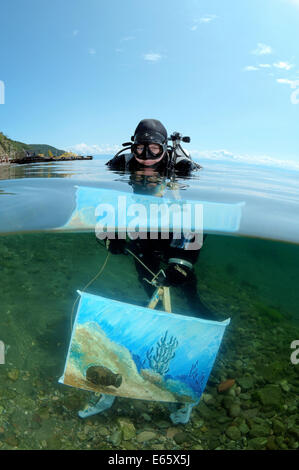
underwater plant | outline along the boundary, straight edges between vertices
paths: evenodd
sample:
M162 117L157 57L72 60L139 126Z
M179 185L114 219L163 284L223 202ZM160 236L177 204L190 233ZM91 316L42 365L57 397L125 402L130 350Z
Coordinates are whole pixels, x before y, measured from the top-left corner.
M195 381L195 379L198 374L198 369L197 371L198 365L198 360L194 363L193 363L189 372L189 376L193 378Z
M167 343L167 338L168 330L164 334L158 341L156 345L156 351L153 357L154 348L153 346L147 351L146 355L151 369L157 373L162 375L162 376L166 374L169 370L169 365L171 360L176 356L174 351L178 345L178 341L173 335Z
M199 367L198 360L194 363L193 363L190 369L189 373L188 378L192 380L200 390L201 392L203 389L203 387L205 376L204 374L200 374L199 371Z

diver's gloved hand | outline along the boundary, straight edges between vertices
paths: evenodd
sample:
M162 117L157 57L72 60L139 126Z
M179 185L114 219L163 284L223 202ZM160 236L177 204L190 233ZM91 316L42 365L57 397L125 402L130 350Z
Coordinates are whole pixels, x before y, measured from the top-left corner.
M169 286L178 286L183 284L191 279L193 272L192 274L192 269L184 265L174 263L170 263L166 270L166 277L165 284Z
M118 239L111 240L107 239L106 242L106 246L110 253L115 254L127 254L126 251L126 240L122 240Z

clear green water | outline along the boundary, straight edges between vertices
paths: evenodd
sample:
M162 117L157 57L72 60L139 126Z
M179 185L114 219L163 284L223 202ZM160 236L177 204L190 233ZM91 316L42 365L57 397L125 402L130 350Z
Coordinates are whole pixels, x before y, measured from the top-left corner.
M63 226L74 210L76 185L131 191L128 175L108 172L104 164L108 156L90 161L0 167L0 340L6 344L6 364L0 364L0 449L203 449L299 449L298 401L299 391L299 366L291 363L291 343L299 338L299 306L298 271L299 261L298 172L218 161L203 161L204 170L179 183L183 197L197 200L232 203L245 201L240 231L245 237L208 235L196 267L199 291L203 300L221 319L231 318L202 400L194 409L189 424L176 426L172 424L165 404L118 398L110 410L86 420L78 418L77 413L90 398L90 393L57 384L64 367L71 331L71 316L77 289L82 290L99 271L106 257L106 252L95 240L94 233L45 233L40 230ZM139 284L134 262L129 256L111 255L103 273L87 290L91 293L141 305L147 300L143 287ZM172 305L175 313L191 314L181 290L171 289ZM228 379L235 379L234 387L220 394L216 386ZM19 234L19 230L39 230L35 233Z
M208 235L196 268L198 288L204 302L223 319L230 316L232 320L227 330L203 399L193 411L189 424L177 426L175 432L165 404L125 399L118 399L109 411L83 421L77 417L77 411L88 401L89 393L58 384L57 380L62 374L71 332L71 313L78 289L82 289L97 273L105 260L106 252L95 240L94 233L74 234L35 233L23 235L17 234L0 237L0 277L1 293L0 316L0 339L6 344L6 365L0 365L0 449L45 449L244 449L297 449L299 440L298 417L299 366L290 363L291 342L299 338L299 298L298 281L299 245L248 238ZM143 304L147 298L143 287L139 284L133 260L129 256L111 255L102 275L88 288L89 292L131 303ZM181 292L172 288L172 300L174 311L184 314L190 313ZM230 391L218 394L217 385L227 379L235 379L236 383ZM132 436L128 438L121 432L123 420L134 427ZM137 436L144 431L152 432L150 440L143 441Z

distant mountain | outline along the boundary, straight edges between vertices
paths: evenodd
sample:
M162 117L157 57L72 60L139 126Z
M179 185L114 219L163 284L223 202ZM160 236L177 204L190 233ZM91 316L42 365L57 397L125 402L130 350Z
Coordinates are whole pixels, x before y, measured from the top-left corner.
M22 144L25 145L25 149L31 152L33 152L37 154L41 154L48 155L48 151L51 151L54 156L59 156L66 152L64 151L66 150L61 150L49 145L45 144Z
M43 144L27 144L10 139L0 132L0 162L8 162L14 159L20 159L26 157L28 153L31 154L43 154L47 157L49 150L55 156L60 156L66 151L61 150L49 145Z

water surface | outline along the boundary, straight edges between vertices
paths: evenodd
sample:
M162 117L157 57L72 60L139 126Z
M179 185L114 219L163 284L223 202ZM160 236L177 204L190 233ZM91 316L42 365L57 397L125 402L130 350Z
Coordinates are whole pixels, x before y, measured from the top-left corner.
M245 201L239 234L208 234L195 267L201 299L221 318L232 317L203 398L194 410L189 425L177 427L185 436L184 440L173 438L167 407L163 404L119 398L111 410L82 422L77 416L77 412L89 398L89 393L57 384L63 369L71 332L72 311L77 297L76 289L82 290L99 271L106 259L107 251L95 241L94 232L56 233L53 229L63 226L75 207L76 184L132 192L128 174L107 171L104 165L107 156L90 162L69 162L26 165L0 169L0 278L1 292L0 315L0 338L6 344L6 364L0 366L0 448L5 449L17 448L34 449L132 449L137 448L168 449L249 449L256 448L298 449L298 417L299 367L290 362L290 343L299 337L299 314L298 267L299 263L298 226L298 173L256 166L206 161L203 169L191 178L177 181L181 192L188 199L231 203ZM88 292L143 306L149 297L140 283L131 256L111 255L103 272L89 288ZM144 443L134 437L124 440L120 431L120 418L134 425L136 434L150 430L156 437ZM175 313L192 314L180 289L172 289L172 303ZM218 393L217 384L232 378L237 382L229 392Z

